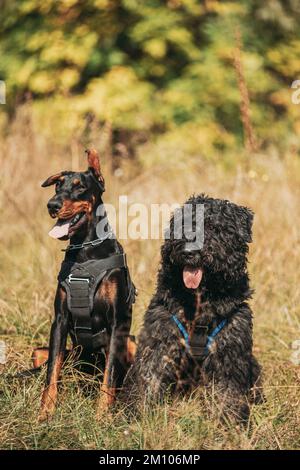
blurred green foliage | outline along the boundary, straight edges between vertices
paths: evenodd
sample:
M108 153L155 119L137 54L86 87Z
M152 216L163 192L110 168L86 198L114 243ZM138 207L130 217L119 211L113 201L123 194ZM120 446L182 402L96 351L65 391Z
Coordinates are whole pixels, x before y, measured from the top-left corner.
M92 115L101 122L109 121L114 129L123 129L132 132L144 132L180 142L188 148L194 135L196 147L209 154L217 150L223 151L242 146L243 132L239 108L240 97L233 61L236 29L241 31L243 44L242 59L251 102L251 115L255 131L262 145L267 146L272 142L278 145L299 146L300 122L299 108L292 103L290 86L293 80L300 78L300 0L242 0L238 1L190 0L0 0L1 9L0 30L0 77L7 85L7 110L11 112L30 95L39 116L46 112L49 121L66 123L66 129L75 130L83 117Z

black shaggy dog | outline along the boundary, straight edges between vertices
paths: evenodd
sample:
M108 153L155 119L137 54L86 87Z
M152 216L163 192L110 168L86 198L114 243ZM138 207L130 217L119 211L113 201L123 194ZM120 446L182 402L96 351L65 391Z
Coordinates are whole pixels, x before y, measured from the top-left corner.
M247 266L248 245L251 241L251 231L253 214L248 208L239 206L228 201L210 198L204 195L190 198L186 203L192 207L193 219L195 223L196 205L204 205L204 242L202 248L190 250L190 235L174 236L174 214L170 221L170 237L164 241L161 251L161 267L158 274L157 289L146 312L142 329L140 334L136 358L126 378L127 396L135 402L137 397L152 401L160 400L169 392L188 393L201 385L212 386L216 394L222 415L234 415L237 419L246 420L249 414L249 403L261 401L262 397L260 390L260 368L252 353L252 313L247 301L251 296Z

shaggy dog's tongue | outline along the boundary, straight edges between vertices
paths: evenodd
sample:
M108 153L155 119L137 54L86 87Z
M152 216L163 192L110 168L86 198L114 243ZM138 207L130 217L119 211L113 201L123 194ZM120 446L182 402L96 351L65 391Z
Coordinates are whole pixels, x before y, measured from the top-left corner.
M190 289L197 289L201 281L203 272L200 268L194 268L187 266L183 268L183 281L186 287Z
M52 237L56 239L59 239L68 235L70 225L71 221L70 219L68 220L61 220L59 219L49 232L48 234Z

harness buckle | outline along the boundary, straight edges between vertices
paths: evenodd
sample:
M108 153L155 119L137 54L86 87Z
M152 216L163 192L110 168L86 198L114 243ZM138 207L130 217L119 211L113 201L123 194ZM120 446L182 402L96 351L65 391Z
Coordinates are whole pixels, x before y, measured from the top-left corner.
M77 277L73 277L73 273L69 274L68 278L68 282L70 283L74 281L80 281L87 282L89 285L90 279L88 278L83 278Z

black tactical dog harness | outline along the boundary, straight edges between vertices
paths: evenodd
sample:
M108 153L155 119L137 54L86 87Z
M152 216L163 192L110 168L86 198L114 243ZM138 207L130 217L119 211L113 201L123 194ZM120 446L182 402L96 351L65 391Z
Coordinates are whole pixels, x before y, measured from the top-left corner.
M109 337L106 327L97 332L93 332L92 327L92 313L94 306L94 299L96 290L108 271L118 268L123 268L125 271L128 289L128 294L126 302L131 305L135 300L135 287L131 280L126 261L126 254L116 254L104 259L95 259L80 263L68 261L63 261L58 278L59 281L66 291L68 308L71 313L73 322L73 330L77 345L89 350L94 351L100 350L107 347L109 342Z

